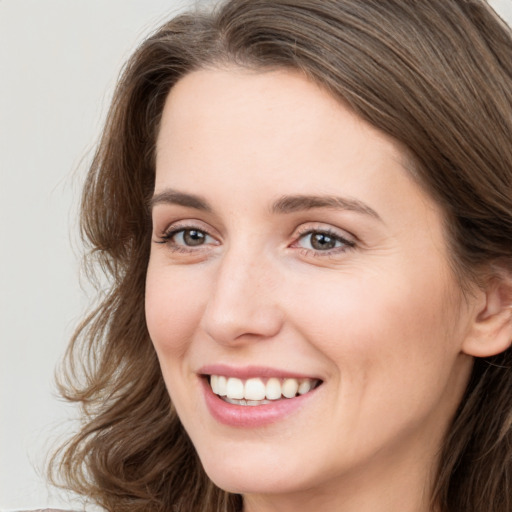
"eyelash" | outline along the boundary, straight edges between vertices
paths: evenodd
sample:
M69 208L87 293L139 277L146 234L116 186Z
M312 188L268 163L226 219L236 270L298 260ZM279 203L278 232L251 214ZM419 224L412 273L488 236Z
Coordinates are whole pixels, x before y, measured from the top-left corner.
M328 228L315 228L317 229L308 228L298 233L296 240L292 245L292 247L299 247L301 254L309 256L320 257L333 256L347 251L355 247L355 242L347 239L335 231ZM318 234L329 237L337 243L339 242L341 246L325 250L311 249L300 247L299 244L300 240L314 234Z
M204 248L200 245L196 248L191 247L193 246L180 245L174 242L173 238L180 233L184 233L188 231L195 231L201 233L205 235L214 238L206 230L194 226L182 225L178 225L169 230L165 232L160 236L160 240L156 240L155 243L162 244L167 244L171 251L179 253L188 253L201 251Z
M331 256L345 252L355 247L356 243L327 228L316 228L318 229L307 228L297 234L296 239L290 246L299 249L302 255L306 256L323 257ZM173 239L176 235L190 231L195 231L201 233L206 237L214 238L207 230L194 226L180 225L174 227L160 236L160 239L155 241L155 243L168 245L171 251L178 253L196 253L204 249L203 243L196 247L177 244ZM341 246L325 250L311 249L299 246L300 240L314 234L319 234L328 237L341 244Z

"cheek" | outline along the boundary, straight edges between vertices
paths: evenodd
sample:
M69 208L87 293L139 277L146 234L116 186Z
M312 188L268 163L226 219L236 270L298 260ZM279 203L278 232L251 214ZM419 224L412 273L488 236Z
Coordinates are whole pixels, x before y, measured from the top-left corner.
M185 278L175 271L171 272L167 269L158 269L150 263L147 273L145 303L146 321L151 339L159 356L164 354L174 357L180 357L188 350L192 335L200 320L202 307L201 296L197 280Z
M308 288L308 294L295 303L295 316L305 332L305 336L315 344L317 349L329 358L340 375L343 383L352 383L351 390L358 389L362 395L372 388L372 395L383 395L388 385L394 396L407 392L428 393L440 379L448 379L451 368L459 352L459 341L453 325L453 319L458 317L455 307L447 298L447 286L441 279L425 279L417 274L408 276L399 271L392 275L388 272L361 278L345 275L342 280L334 283L326 280Z
M455 308L446 297L446 287L437 280L417 280L413 287L408 279L396 274L395 279L371 278L366 280L345 277L337 286L310 286L307 300L296 301L295 318L302 322L303 334L330 363L333 400L330 409L333 424L346 438L354 453L371 451L381 445L418 431L430 433L442 430L459 402L467 381L469 368L461 365L457 337L452 324L457 315Z

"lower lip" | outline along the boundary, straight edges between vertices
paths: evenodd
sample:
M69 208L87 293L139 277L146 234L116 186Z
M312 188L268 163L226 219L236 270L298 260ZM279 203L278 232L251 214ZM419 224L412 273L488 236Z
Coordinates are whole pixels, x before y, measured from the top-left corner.
M214 419L223 424L234 427L240 427L251 428L265 426L279 421L303 408L308 400L315 394L317 388L305 394L289 399L282 399L274 401L270 403L256 406L244 406L232 404L224 401L218 395L214 394L206 378L201 378L206 404L210 412Z

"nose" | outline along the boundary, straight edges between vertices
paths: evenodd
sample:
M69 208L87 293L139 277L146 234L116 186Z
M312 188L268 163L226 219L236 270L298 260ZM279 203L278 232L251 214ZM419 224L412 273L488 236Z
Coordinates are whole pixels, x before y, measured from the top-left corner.
M278 270L272 262L255 254L249 254L245 251L237 252L233 251L224 256L219 264L210 295L201 322L202 329L214 340L218 343L226 345L242 345L252 341L268 339L277 335L281 330L283 323L283 313L278 304L277 295L279 276Z

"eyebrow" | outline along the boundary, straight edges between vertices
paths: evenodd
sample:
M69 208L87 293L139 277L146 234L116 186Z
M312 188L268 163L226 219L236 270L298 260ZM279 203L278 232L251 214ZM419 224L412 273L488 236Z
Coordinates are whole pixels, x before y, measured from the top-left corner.
M208 212L212 212L212 208L207 201L199 196L176 191L171 189L167 189L162 192L152 195L154 196L150 199L149 206L152 210L157 204L170 204L188 207Z
M368 205L356 199L328 195L324 196L310 195L294 195L292 196L284 196L278 199L272 206L272 212L285 214L300 211L304 211L317 208L325 208L347 210L356 212L371 216L379 220L382 220L378 213Z
M377 219L382 220L378 213L368 205L356 199L329 195L285 195L276 200L271 207L271 213L285 214L314 209L319 208L326 208L352 211L368 215ZM172 189L168 189L156 194L149 201L150 210L159 204L169 204L183 206L211 213L213 210L209 203L203 198L197 195L180 192Z

